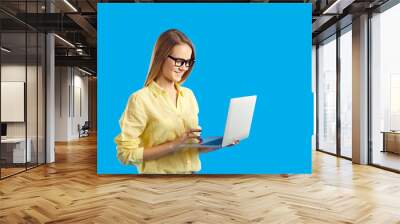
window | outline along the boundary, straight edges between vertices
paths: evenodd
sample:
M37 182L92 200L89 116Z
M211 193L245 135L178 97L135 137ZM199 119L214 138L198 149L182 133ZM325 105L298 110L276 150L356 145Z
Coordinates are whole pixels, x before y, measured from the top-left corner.
M372 123L371 127L372 147L371 159L373 164L397 170L400 170L400 133L392 132L400 129L400 65L399 61L400 55L400 34L398 31L398 21L400 21L400 4L399 4L379 14L375 14L371 19L371 39L372 43L371 56L372 63L371 80L371 117Z
M336 153L336 74L336 37L335 35L319 45L318 50L318 113L318 149L332 153Z
M341 142L340 150L340 154L345 157L352 158L352 31L350 25L341 32L340 41L340 123L340 144Z

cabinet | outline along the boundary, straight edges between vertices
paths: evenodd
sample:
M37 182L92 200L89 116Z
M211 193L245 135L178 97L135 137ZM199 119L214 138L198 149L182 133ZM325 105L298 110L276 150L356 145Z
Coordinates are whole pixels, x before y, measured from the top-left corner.
M386 132L382 132L383 134L383 152L390 152L400 154L400 133L399 131L395 132L393 131L390 131Z
M31 148L32 142L30 138L29 137L25 143L25 138L8 138L6 139L2 139L1 142L1 160L6 164L19 164L29 162L31 162L32 155L31 152ZM27 144L26 150L25 151L25 146L26 142Z

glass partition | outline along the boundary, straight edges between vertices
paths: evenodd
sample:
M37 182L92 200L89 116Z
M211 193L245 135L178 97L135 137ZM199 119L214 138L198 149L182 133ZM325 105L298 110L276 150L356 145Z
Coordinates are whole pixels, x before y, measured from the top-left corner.
M45 1L0 1L0 7L4 10L0 12L0 40L1 54L0 59L1 103L0 107L1 131L2 137L0 147L0 178L4 178L11 175L21 172L45 162L45 60L46 56L45 47L45 35L35 28L17 18L23 17L27 13L42 13ZM7 10L13 10L13 13L7 13Z
M318 116L318 149L327 152L336 154L336 34L319 45L318 50Z
M1 45L2 49L1 64L1 104L0 108L1 112L2 136L1 143L1 155L2 167L1 174L3 178L25 170L26 168L26 162L30 162L31 152L29 149L29 143L27 146L26 135L26 79L27 70L26 61L26 36L25 32L13 33L1 33ZM28 151L26 150L28 145Z

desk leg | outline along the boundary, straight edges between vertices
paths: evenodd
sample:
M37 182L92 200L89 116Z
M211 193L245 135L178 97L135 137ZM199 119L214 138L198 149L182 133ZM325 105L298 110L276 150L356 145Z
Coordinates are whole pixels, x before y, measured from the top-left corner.
M385 133L381 133L383 134L383 150L380 152L386 152L386 134Z

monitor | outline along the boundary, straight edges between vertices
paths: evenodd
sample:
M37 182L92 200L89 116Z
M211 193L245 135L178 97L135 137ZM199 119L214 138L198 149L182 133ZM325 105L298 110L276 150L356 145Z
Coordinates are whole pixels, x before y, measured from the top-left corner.
M1 136L7 136L7 124L5 123L1 123Z

